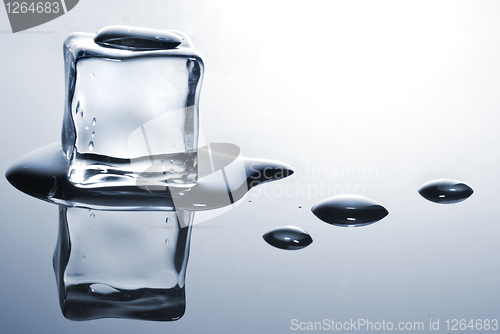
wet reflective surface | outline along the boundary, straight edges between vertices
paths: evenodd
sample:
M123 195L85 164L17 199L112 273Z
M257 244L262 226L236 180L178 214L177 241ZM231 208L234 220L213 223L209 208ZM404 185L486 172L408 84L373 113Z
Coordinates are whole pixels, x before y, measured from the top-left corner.
M310 235L305 231L298 227L294 226L286 226L274 229L267 232L263 235L263 239L270 245L280 249L291 250L298 250L306 247L310 245L313 241Z
M246 199L235 202L236 209L193 226L185 289L186 309L182 319L167 322L109 319L90 321L68 321L61 312L51 259L58 236L58 207L21 193L4 178L0 178L2 217L0 227L0 324L4 333L138 334L195 333L247 334L307 332L291 329L293 318L301 322L331 320L342 322L361 318L376 322L424 322L426 334L430 323L440 319L440 333L447 333L445 319L498 319L500 280L498 205L499 198L495 185L500 183L499 99L500 59L498 22L500 4L494 1L384 2L321 1L310 3L257 1L248 7L233 1L186 2L162 0L112 2L84 0L68 14L32 30L12 35L5 16L2 39L2 76L1 169L3 173L25 153L59 140L64 86L60 45L70 31L95 31L109 23L186 31L204 57L207 69L200 104L200 112L207 141L237 144L246 157L281 160L293 166L296 173L280 181L261 184L248 192ZM382 204L391 213L375 224L361 228L341 228L322 222L309 209L325 198L346 193L363 195ZM417 191L425 182L445 177L465 182L475 191L467 200L453 205L442 205L427 201ZM296 225L309 233L315 242L298 252L275 249L261 238L266 231L285 225ZM90 288L102 294L105 287L95 285ZM210 211L195 211L195 219Z
M446 179L440 179L426 182L418 191L424 198L428 200L436 203L445 204L451 204L461 202L468 198L472 195L474 191L466 184L456 180Z
M381 205L377 202L367 197L356 195L338 195L323 200L316 204L311 210L317 217L327 223L334 225L346 227L358 227L368 225L376 222L388 215L388 211Z
M177 320L184 314L186 306L185 295L185 279L189 253L193 213L179 212L151 212L91 211L86 209L59 207L59 236L53 258L53 263L59 295L61 310L64 316L71 320L91 320L101 318L121 318L160 321L170 321ZM163 240L173 240L168 244ZM169 220L166 224L165 217Z

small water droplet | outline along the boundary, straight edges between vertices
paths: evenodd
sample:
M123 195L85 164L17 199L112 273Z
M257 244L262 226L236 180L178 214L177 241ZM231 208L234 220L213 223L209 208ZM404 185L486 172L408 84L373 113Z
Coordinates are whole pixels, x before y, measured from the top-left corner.
M302 206L298 206L298 208L302 208Z
M95 75L92 71L91 76L92 77L90 78L95 79Z
M166 223L169 223L170 219L168 216L166 219Z
M80 109L80 101L78 101L75 109L75 113L78 114Z
M83 119L84 114L83 112L83 110L80 114Z
M170 160L170 163L173 164L174 160Z
M92 132L92 135L90 136L94 137L95 136L95 132Z
M169 239L165 239L165 244L168 244L169 243Z
M172 167L170 170L171 175L172 174L174 173L174 169Z
M93 118L92 123L93 126L97 125L96 124L96 118Z
M448 179L439 179L425 183L418 191L422 196L428 200L436 203L445 204L450 204L457 203L463 201L469 197L473 194L473 189L464 183L456 180Z
M312 212L320 219L330 224L339 226L350 227L356 227L368 225L378 221L387 216L388 212L384 207L377 202L367 197L356 195L340 195L336 196L330 197L321 201L312 208Z
M93 151L94 147L94 145L93 141L90 141L88 147L89 150L92 151Z
M82 262L85 262L86 258L85 254L82 254Z
M311 237L308 233L301 229L297 227L293 226L285 226L269 231L263 235L264 240L269 244L277 248L288 250L296 250L304 248L311 244L313 241Z
M90 218L93 218L91 219L95 218L95 214L91 213L93 214L90 214Z
M175 143L172 147L172 150L175 150L176 146Z

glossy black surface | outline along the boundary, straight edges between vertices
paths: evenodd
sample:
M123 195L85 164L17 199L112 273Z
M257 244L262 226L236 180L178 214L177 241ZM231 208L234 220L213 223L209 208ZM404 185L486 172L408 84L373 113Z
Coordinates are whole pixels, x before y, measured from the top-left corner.
M339 226L354 227L367 225L378 221L388 215L388 211L381 205L377 202L367 197L356 195L339 195L337 196L330 197L321 201L312 208L312 212L320 219L330 224Z
M426 199L433 202L443 204L450 204L457 203L463 201L469 197L474 193L473 189L466 184L456 180L448 179L440 179L436 180L433 180L426 183L417 191Z
M267 232L263 235L263 239L270 245L280 249L289 250L298 250L306 247L310 245L313 241L310 235L305 231L297 227L293 226L286 226L277 228Z

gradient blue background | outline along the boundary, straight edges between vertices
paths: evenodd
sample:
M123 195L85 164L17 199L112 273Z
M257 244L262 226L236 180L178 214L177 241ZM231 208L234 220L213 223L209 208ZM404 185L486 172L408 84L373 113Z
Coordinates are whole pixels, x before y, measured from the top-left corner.
M95 32L106 25L119 24L185 31L204 57L206 68L200 104L200 117L207 141L237 143L245 156L283 160L298 170L291 178L253 189L241 205L224 215L194 227L186 282L187 312L178 322L160 323L114 319L79 322L67 321L60 312L51 260L57 237L58 207L23 195L1 178L0 271L0 328L2 333L289 333L291 320L308 321L367 319L374 321L424 321L440 319L442 331L445 319L500 319L498 190L499 176L500 5L497 1L319 1L309 3L292 1L134 1L82 0L73 10L53 21L21 33L11 33L6 13L0 9L0 91L2 172L27 152L60 139L64 100L64 78L62 44L66 36L74 31ZM356 229L344 229L323 223L310 212L310 207L327 196L348 192L362 194L378 201L388 209L389 215L379 223ZM438 178L456 178L470 185L475 192L466 202L441 206L424 200L416 191L425 182ZM308 231L315 241L306 249L290 252L272 248L260 238L267 230L284 225L296 225Z

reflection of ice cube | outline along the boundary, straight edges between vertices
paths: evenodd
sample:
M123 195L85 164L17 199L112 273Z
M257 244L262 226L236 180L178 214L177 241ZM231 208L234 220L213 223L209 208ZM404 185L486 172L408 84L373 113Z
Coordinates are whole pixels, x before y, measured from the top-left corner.
M58 283L61 307L65 316L75 320L86 320L105 317L136 318L150 320L174 320L180 318L184 312L185 304L184 288L186 267L188 258L191 224L193 213L159 212L146 212L92 211L85 209L60 207L60 229L58 243L54 256L54 266Z
M138 176L145 176L155 183L183 186L193 186L197 179L198 101L203 69L201 58L192 49L187 37L179 47L171 50L124 51L101 46L93 42L93 35L80 34L68 37L65 46L66 70L68 91L63 132L63 147L71 161L68 173L71 182L80 187L134 186ZM160 161L164 167L153 172L150 167Z

